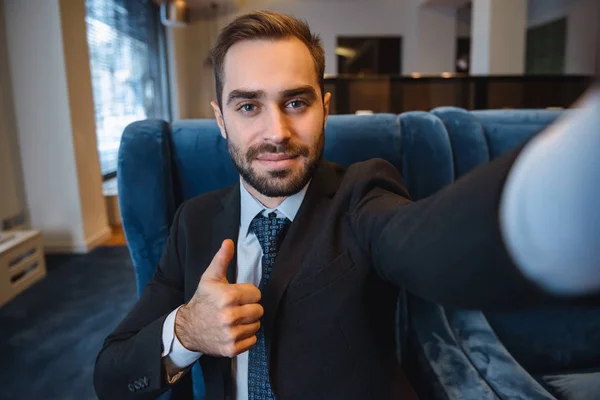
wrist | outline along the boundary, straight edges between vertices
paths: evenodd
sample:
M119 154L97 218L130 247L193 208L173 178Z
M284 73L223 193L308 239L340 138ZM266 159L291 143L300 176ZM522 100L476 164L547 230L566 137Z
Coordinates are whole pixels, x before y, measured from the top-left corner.
M199 350L195 349L193 343L192 345L191 337L188 333L189 330L187 328L190 320L188 304L186 304L178 309L175 317L174 332L175 337L184 348L190 351L198 352Z

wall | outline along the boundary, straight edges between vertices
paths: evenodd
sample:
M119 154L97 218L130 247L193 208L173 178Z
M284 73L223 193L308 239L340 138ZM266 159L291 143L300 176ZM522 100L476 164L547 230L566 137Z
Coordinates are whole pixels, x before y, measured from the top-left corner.
M502 4L497 1L493 2L492 20L493 30L496 25L500 26L501 34L492 35L490 43L491 55L493 66L489 73L494 73L499 72L503 74L523 74L525 66L525 47L527 8L519 5L523 0L502 0Z
M422 7L420 1L411 0L405 1L404 20L404 45L403 74L409 74L415 72L423 74L438 74L444 72L454 72L455 68L457 25L455 8L439 6L433 7Z
M70 111L71 129L76 167L79 199L83 225L85 246L102 241L109 233L106 204L102 190L103 182L98 153L91 73L86 35L87 29L85 18L86 12L84 0L60 0L61 31L64 49L65 71L66 83L68 90L68 106Z
M441 8L420 9L417 0L281 0L260 3L261 7L280 12L287 13L306 20L314 31L321 35L326 55L326 74L333 74L337 73L336 37L344 35L353 36L386 35L403 37L403 74L414 72L437 73L454 70L456 24L453 10ZM212 70L204 64L219 30L236 16L257 7L254 1L254 7L242 9L233 14L208 21L198 21L183 29L172 29L168 35L168 42L174 50L169 62L170 70L174 72L177 88L171 90L179 112L173 115L178 118L201 118L212 117L212 111L208 102L214 98L214 86ZM438 26L438 30L433 30L430 26Z
M565 68L565 74L594 74L597 67L598 48L597 44L600 35L600 31L598 27L600 19L600 2L596 0L528 0L528 28L544 24L566 17L567 21Z
M209 104L214 98L215 89L212 68L206 63L215 35L211 22L199 21L185 28L169 29L167 33L167 45L170 49L169 66L173 119L213 118L212 109Z
M56 241L65 241L83 236L76 174L68 106L68 98L65 79L62 41L57 39L61 37L58 1L31 1L5 0L7 35L18 133L23 164L24 181L28 199L28 210L33 226L46 232ZM73 229L67 229L61 221L69 221ZM62 176L53 179L53 172Z
M530 28L545 24L554 21L567 15L572 4L579 0L527 0L527 27ZM467 6L459 9L457 14L458 32L459 37L471 37L471 26L472 8Z
M556 20L562 18L567 15L570 7L576 0L528 0L528 9L527 24L529 28L548 23Z
M600 56L598 46L600 39L600 1L596 0L577 0L572 2L568 15L567 26L565 65L565 72L568 74L576 74L593 75L597 70Z
M458 9L457 12L457 36L460 38L469 38L471 35L471 23L472 11L470 6L466 6Z
M336 41L336 36L367 36L371 35L384 36L402 36L406 42L406 22L411 0L362 0L328 1L320 2L316 0L277 1L268 7L273 10L289 14L306 20L314 31L320 34L324 45L326 58L326 74L337 74L337 56L335 55Z
M21 214L25 208L25 195L22 180L22 173L20 161L18 142L16 131L13 100L12 87L8 62L8 55L6 39L6 32L3 1L0 1L0 229L2 220Z
M14 102L16 129L19 140L24 183L31 226L42 231L47 251L85 252L110 236L102 192L98 155L96 147L95 125L84 16L84 0L4 0L8 55Z
M565 74L591 74L596 73L600 67L597 60L600 55L597 43L600 39L600 31L598 27L600 19L600 1L596 0L527 0L527 27L532 28L552 22L567 17L567 28L565 64ZM469 8L459 10L458 17L458 37L470 37L471 19Z

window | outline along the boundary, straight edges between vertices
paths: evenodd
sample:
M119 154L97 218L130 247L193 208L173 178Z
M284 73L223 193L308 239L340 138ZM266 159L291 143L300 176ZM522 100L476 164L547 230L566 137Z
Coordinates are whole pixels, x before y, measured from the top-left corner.
M86 15L87 33L95 110L98 147L102 174L106 178L116 174L118 150L122 133L126 126L135 121L151 118L169 119L164 29L161 24L158 7L148 0L86 0Z

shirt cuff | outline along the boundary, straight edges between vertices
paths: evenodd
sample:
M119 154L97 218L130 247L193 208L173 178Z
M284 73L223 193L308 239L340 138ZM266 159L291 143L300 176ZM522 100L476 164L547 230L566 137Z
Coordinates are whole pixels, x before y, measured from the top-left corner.
M165 363L166 370L169 383L174 383L184 372L190 366L202 356L201 352L190 351L183 346L175 334L175 318L180 306L169 314L165 320L162 333L163 351L162 356Z
M500 210L500 225L504 240L510 253L521 272L544 289L558 295L574 295L591 294L600 290L600 278L597 261L600 257L597 232L600 221L597 202L600 192L597 183L600 176L600 163L597 150L600 144L598 129L600 122L600 90L596 89L586 96L574 111L568 112L557 122L527 144L515 162L509 174L502 198Z

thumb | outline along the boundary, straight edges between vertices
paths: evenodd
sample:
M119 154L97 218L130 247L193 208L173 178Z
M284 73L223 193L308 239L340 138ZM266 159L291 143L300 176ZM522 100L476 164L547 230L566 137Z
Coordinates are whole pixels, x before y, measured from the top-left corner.
M230 239L225 239L220 248L216 254L208 267L204 273L201 279L207 279L227 282L226 274L228 266L232 259L234 254L234 242Z

